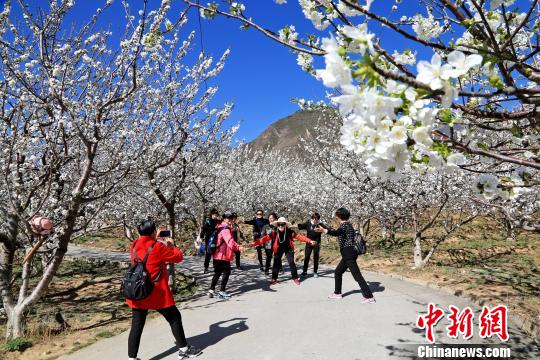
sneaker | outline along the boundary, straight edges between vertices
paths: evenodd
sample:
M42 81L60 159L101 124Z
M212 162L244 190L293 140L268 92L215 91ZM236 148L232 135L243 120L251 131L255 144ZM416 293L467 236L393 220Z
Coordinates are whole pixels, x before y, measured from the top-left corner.
M277 281L276 279L272 279L270 283L270 285L274 285L278 282Z
M316 278L320 277L319 276L317 273L314 273L313 277Z
M342 299L342 295L340 294L333 293L327 297L329 298L327 299Z
M213 290L209 290L208 293L209 298L213 298L215 295L215 291Z
M185 359L188 358L193 358L199 356L202 352L203 351L199 349L192 346L188 346L187 350L184 351L180 350L179 351L179 360Z
M271 275L270 274L269 270L265 270L264 274L267 276Z
M363 304L375 304L376 302L377 301L373 298L364 298L362 301Z
M293 279L293 281L296 285L300 285L301 283L299 279L298 278L294 278L296 279Z
M231 297L230 296L227 292L223 291L219 291L217 294L218 298L225 300L227 300Z
M206 274L208 272L208 268L205 268L203 272L203 274Z
M300 277L304 278L307 277L307 273L304 272L300 274Z

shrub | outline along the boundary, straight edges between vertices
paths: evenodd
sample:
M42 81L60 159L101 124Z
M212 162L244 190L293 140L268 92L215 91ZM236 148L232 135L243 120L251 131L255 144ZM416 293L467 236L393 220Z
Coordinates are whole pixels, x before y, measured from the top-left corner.
M32 342L26 339L21 337L17 337L9 340L5 343L4 348L5 350L9 352L13 352L17 351L22 352L28 348L32 346Z

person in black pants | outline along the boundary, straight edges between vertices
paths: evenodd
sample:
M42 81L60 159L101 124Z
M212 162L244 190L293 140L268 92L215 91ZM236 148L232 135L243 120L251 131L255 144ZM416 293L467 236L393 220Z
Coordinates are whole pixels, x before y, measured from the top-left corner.
M220 223L219 212L215 208L210 211L210 216L205 219L203 227L199 237L204 240L205 244L205 252L204 269L204 273L207 273L210 263L212 256L208 249L208 242L213 232Z
M239 240L245 241L245 238L237 222L238 216L236 212L233 212L232 215L233 215L232 222L232 233L234 241L240 244ZM240 261L241 252L239 250L235 251L235 260L236 268L239 270L243 270Z
M326 228L328 227L320 222L320 213L314 212L309 220L304 223L297 224L300 230L307 230L307 237L312 240L316 241L316 245L306 244L305 248L305 252L303 270L301 277L306 277L310 259L312 251L313 252L314 268L314 277L318 279L318 269L320 249L321 239L321 233L314 230L319 226Z
M297 233L288 227L289 224L285 217L281 217L273 224L277 227L269 234L264 236L253 243L253 246L258 246L271 241L273 245L274 262L272 272L272 276L271 285L276 284L279 271L282 265L282 257L285 255L289 264L293 281L296 285L300 285L300 281L298 277L296 266L294 260L294 240L301 241L307 243L315 244L315 241L311 240L305 236Z
M135 357L138 351L142 332L144 327L148 312L148 309L142 309L132 308L132 319L131 330L128 339L128 352L130 355L130 359L137 359ZM173 335L176 341L177 346L181 348L187 348L187 342L183 328L181 315L176 305L161 309L156 309L166 320L169 324ZM201 352L197 351L191 355L186 355L183 357L193 357L199 354ZM190 350L192 354L195 350Z
M338 208L335 215L341 226L337 229L318 227L314 231L323 232L329 235L338 237L340 250L342 258L335 270L335 291L327 298L332 299L342 299L342 277L346 270L350 269L351 273L359 285L364 299L362 302L368 304L374 304L375 300L371 291L360 271L356 262L358 255L354 249L355 233L353 226L349 221L350 217L350 212L344 208Z
M266 255L265 262L265 275L269 275L269 271L271 267L272 257L272 243L270 242L266 242L263 247L264 247L265 255ZM277 214L275 212L271 212L273 213L270 213L268 219L270 223L269 224L264 226L263 229L262 234L265 235L270 235L273 230L275 230L275 226L271 224L276 222L278 218Z
M232 230L232 221L233 215L231 211L226 211L223 215L223 222L218 227L219 234L218 234L216 242L216 250L213 256L214 272L209 291L209 297L213 297L216 296L221 299L228 300L231 296L225 291L231 271L230 261L235 257L234 253L237 251L241 251L244 249L234 241ZM222 276L220 291L216 293L215 288L219 279Z
M256 241L263 236L262 230L264 226L269 224L269 220L264 218L264 210L260 209L256 211L256 218L252 219L253 220L244 221L244 223L253 226L253 240ZM260 271L264 271L262 252L263 246L258 246L256 247L258 259L260 266Z
M174 244L172 238L158 238L158 231L155 223L149 219L141 223L138 228L140 237L132 243L130 250L131 264L142 259L149 277L153 281L154 285L150 293L147 297L138 300L126 299L126 303L132 310L132 322L128 340L128 356L130 360L136 360L139 348L142 333L149 310L156 310L164 317L169 324L176 341L178 348L179 359L192 358L201 354L201 350L188 345L183 328L181 315L175 304L172 292L168 285L167 264L174 264L183 261L183 254Z

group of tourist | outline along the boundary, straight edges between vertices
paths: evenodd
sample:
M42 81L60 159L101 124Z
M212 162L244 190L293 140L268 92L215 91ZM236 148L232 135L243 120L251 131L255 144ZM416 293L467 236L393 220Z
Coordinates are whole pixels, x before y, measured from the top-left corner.
M350 212L343 207L335 211L335 216L340 225L334 229L320 222L320 215L316 212L304 223L298 224L298 230L306 230L306 236L297 232L285 217L279 217L274 213L270 213L266 219L263 210L258 210L254 219L245 221L239 220L236 213L227 211L220 216L216 209L212 209L204 222L200 236L201 241L204 245L204 273L208 273L212 259L213 274L208 292L209 297L227 300L231 296L225 291L231 272L231 262L235 260L236 269L243 270L239 256L246 248L239 243L245 239L239 227L240 223L251 225L253 229L253 242L249 245L256 248L258 263L261 271L271 276L270 285L275 285L282 267L283 255L287 260L294 285L301 285L300 278L306 278L312 252L315 263L313 277L318 278L318 267L322 233L338 238L341 259L334 272L335 278L335 289L327 298L332 299L342 299L342 275L349 269L360 287L363 297L362 303L373 304L375 300L356 263L358 255L354 245L356 237L355 231L350 221ZM187 344L180 315L167 282L166 264L182 262L183 254L174 244L172 237L161 237L154 222L147 220L139 225L139 237L131 246L131 258L132 264L143 259L148 273L154 284L153 288L149 296L141 300L125 300L132 309L132 325L128 340L128 352L130 360L136 360L141 336L148 310L156 310L163 315L170 325L178 347L180 359L196 357L200 354L201 350ZM294 241L305 242L303 270L299 277L294 258ZM221 277L220 289L216 293L216 287Z

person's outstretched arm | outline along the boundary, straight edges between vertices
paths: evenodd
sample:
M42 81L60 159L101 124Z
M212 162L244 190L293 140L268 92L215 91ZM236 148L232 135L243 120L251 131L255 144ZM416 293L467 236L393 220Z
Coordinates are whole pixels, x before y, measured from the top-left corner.
M314 242L316 241L310 239L306 236L302 235L303 234L294 233L293 239L296 240L306 243L312 244L317 242Z
M300 230L306 230L308 228L309 222L310 221L308 221L304 223L300 223L297 225Z
M328 234L329 235L337 237L343 234L344 230L340 227L338 229L326 228L325 229L324 233Z
M244 224L253 225L255 225L255 219L250 220L244 221Z
M267 242L273 239L272 238L270 235L265 235L252 243L252 246L258 246L262 245Z

